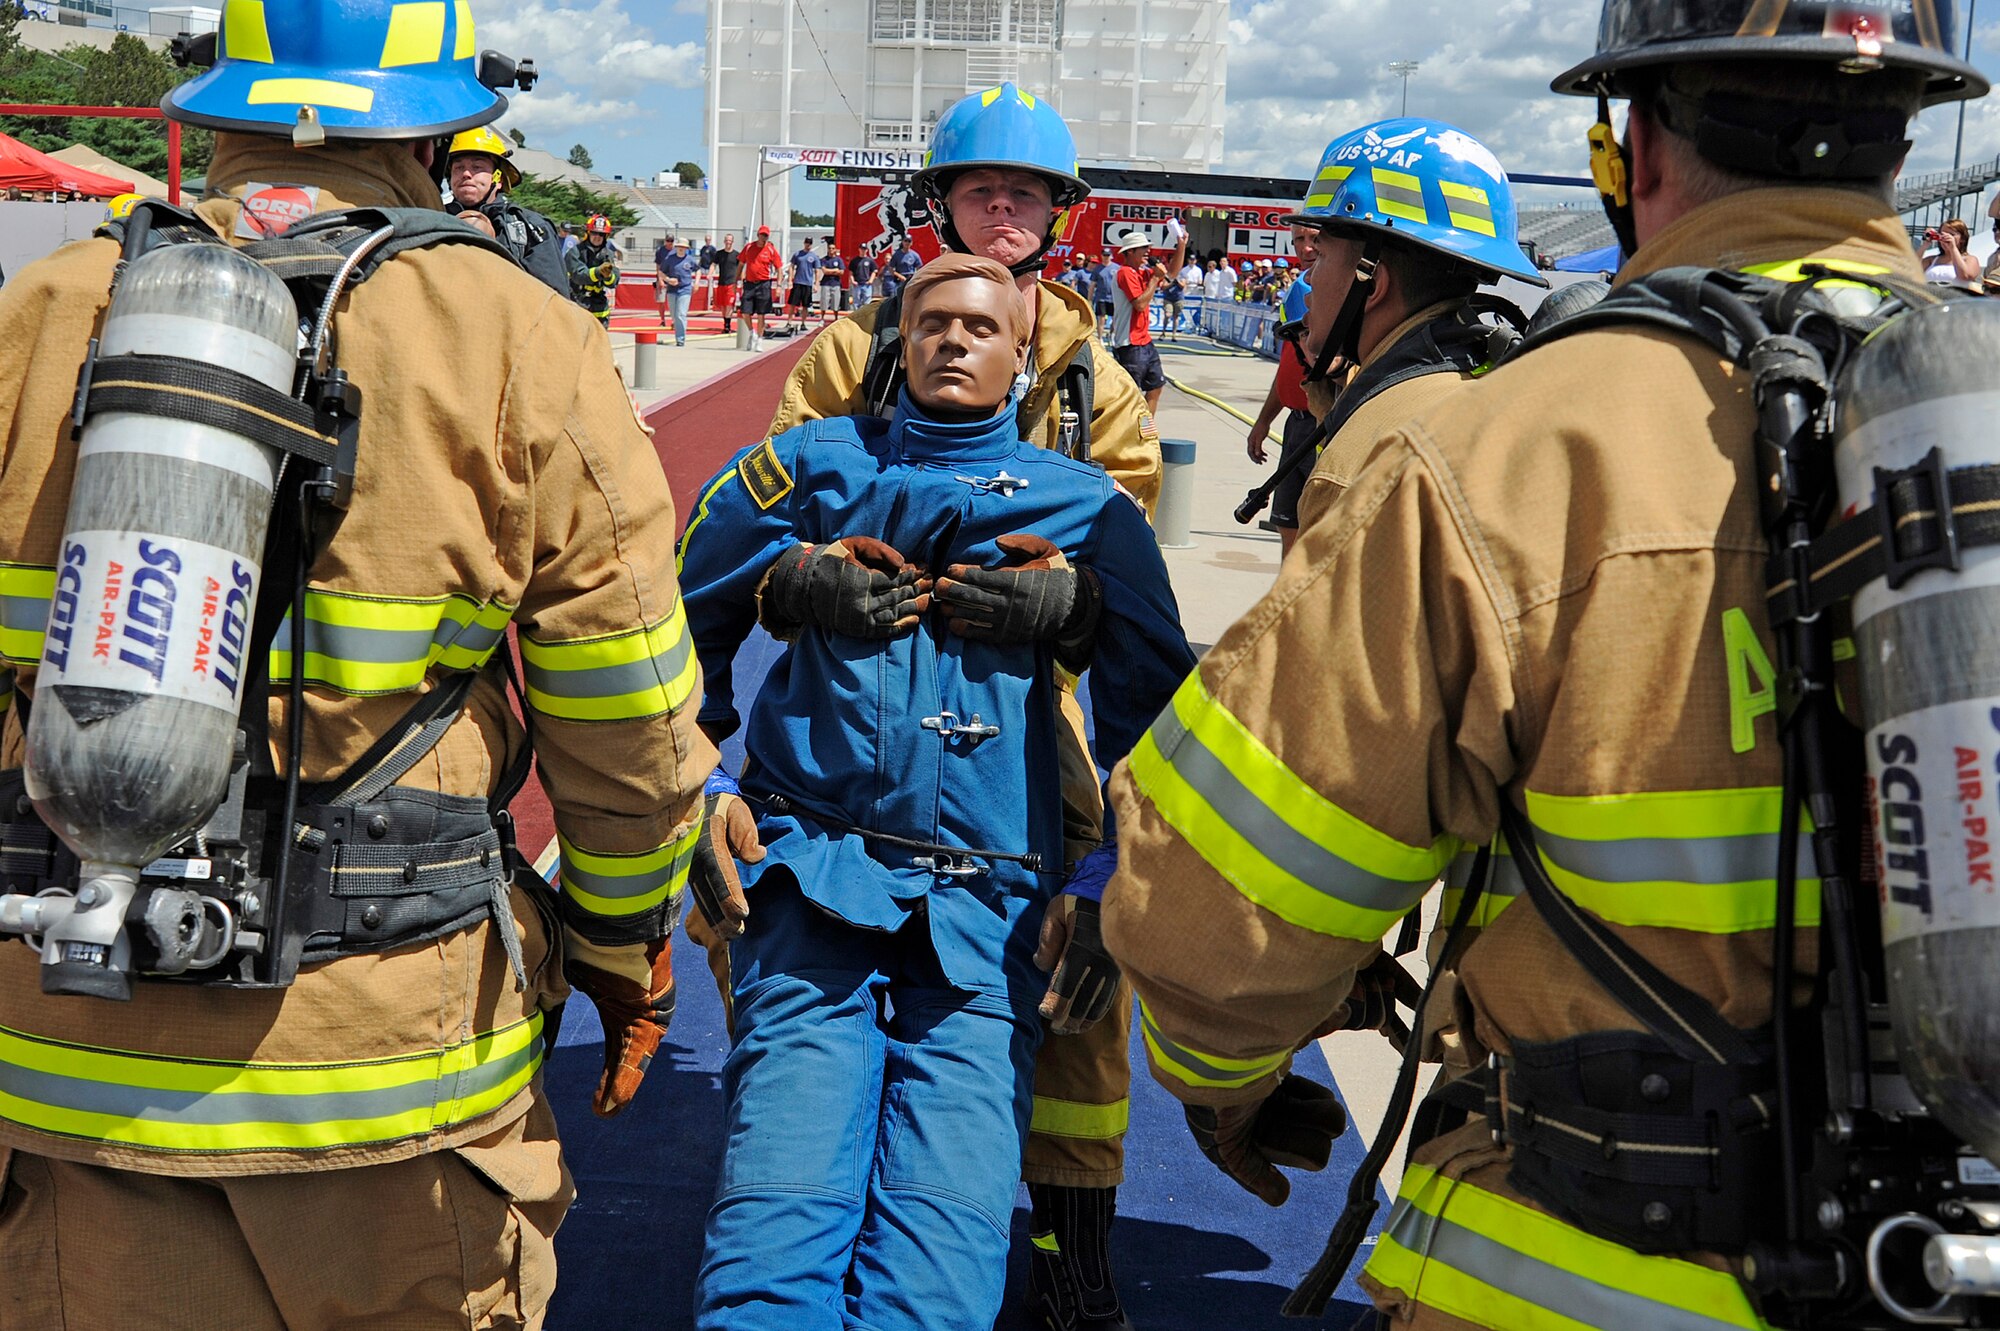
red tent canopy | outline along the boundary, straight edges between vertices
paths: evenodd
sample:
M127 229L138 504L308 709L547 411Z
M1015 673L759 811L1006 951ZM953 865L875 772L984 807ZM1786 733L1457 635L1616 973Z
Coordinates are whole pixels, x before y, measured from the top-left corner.
M105 198L136 191L135 183L115 179L84 170L48 156L5 134L0 132L0 188L16 188L26 191L56 191Z

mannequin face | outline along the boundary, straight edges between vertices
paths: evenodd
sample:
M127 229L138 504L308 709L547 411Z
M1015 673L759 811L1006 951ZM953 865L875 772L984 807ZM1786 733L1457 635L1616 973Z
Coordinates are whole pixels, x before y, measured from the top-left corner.
M993 168L979 168L963 172L952 181L945 203L952 221L970 252L1010 266L1031 257L1047 235L1053 214L1052 194L1048 183L1033 172Z
M912 399L942 420L973 420L993 415L1006 403L1015 378L1026 365L1027 346L1016 340L1009 300L1018 298L1012 290L982 278L958 278L919 291L916 304L905 313L904 360Z

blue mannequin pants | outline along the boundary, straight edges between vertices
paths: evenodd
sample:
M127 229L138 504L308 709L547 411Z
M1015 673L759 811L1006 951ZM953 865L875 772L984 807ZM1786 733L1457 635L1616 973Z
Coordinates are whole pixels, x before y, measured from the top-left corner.
M923 913L894 933L859 928L812 904L783 873L767 875L754 894L748 932L732 945L736 1041L724 1067L727 1137L717 1199L708 1215L695 1323L703 1331L931 1331L990 1327L1001 1306L1009 1229L1032 1102L1031 1069L1043 1028L1034 1011L1044 982L1026 958L1025 903L1013 903L993 914L991 986L968 992L946 982Z

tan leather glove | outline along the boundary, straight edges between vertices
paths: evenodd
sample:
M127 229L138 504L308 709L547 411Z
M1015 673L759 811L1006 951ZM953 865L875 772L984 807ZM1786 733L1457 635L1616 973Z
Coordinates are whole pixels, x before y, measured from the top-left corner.
M750 910L736 862L759 863L766 857L751 810L733 777L718 768L710 777L705 790L704 825L693 854L689 875L689 886L699 910L712 930L725 941L742 935Z
M1276 1166L1317 1172L1329 1162L1332 1142L1346 1130L1347 1118L1335 1092L1304 1077L1285 1075L1264 1101L1224 1107L1185 1105L1188 1126L1203 1154L1229 1177L1268 1205L1279 1206L1288 1200L1291 1184Z
M604 1029L604 1068L593 1099L593 1109L600 1117L614 1117L632 1101L671 1021L675 1005L670 938L614 948L593 944L570 931L566 941L565 976L573 987L588 996L597 1009Z

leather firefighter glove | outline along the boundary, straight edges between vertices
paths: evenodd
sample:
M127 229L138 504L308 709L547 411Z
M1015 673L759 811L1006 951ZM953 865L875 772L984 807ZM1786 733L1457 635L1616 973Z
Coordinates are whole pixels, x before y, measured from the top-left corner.
M1034 961L1041 969L1052 972L1050 984L1038 1010L1056 1034L1080 1034L1106 1016L1119 986L1120 969L1104 947L1101 929L1101 896L1118 863L1115 842L1092 849L1075 868L1062 891L1048 904Z
M1281 1206L1287 1199L1292 1185L1277 1166L1317 1172L1329 1162L1332 1142L1344 1133L1348 1120L1334 1091L1304 1077L1287 1074L1263 1102L1222 1107L1189 1105L1184 1108L1190 1131L1205 1156L1234 1181L1270 1206Z
M1088 664L1091 643L1102 608L1102 594L1093 571L1069 564L1055 544L1034 534L1012 533L996 538L1002 560L994 569L964 564L949 565L932 595L951 632L970 639L1000 643L1056 642L1058 659L1074 670Z
M604 1068L592 1101L597 1115L608 1118L620 1113L633 1100L673 1016L675 998L670 939L614 947L592 944L570 931L566 941L565 976L573 987L588 996L598 1011L604 1031Z
M795 638L802 625L813 623L837 635L865 639L891 639L913 630L930 606L931 581L888 544L873 537L849 536L823 546L795 544L782 553L765 576L759 592L760 623L781 640Z
M1342 1005L1323 1026L1314 1032L1313 1039L1338 1031L1379 1031L1399 1050L1410 1036L1410 1029L1398 1011L1398 1003L1414 1010L1422 994L1422 985L1390 954L1378 951L1371 961L1357 971L1353 985Z
M705 785L704 824L693 852L688 882L696 904L711 929L724 941L742 935L750 911L737 868L737 862L758 863L766 857L753 815L735 779L718 766Z

